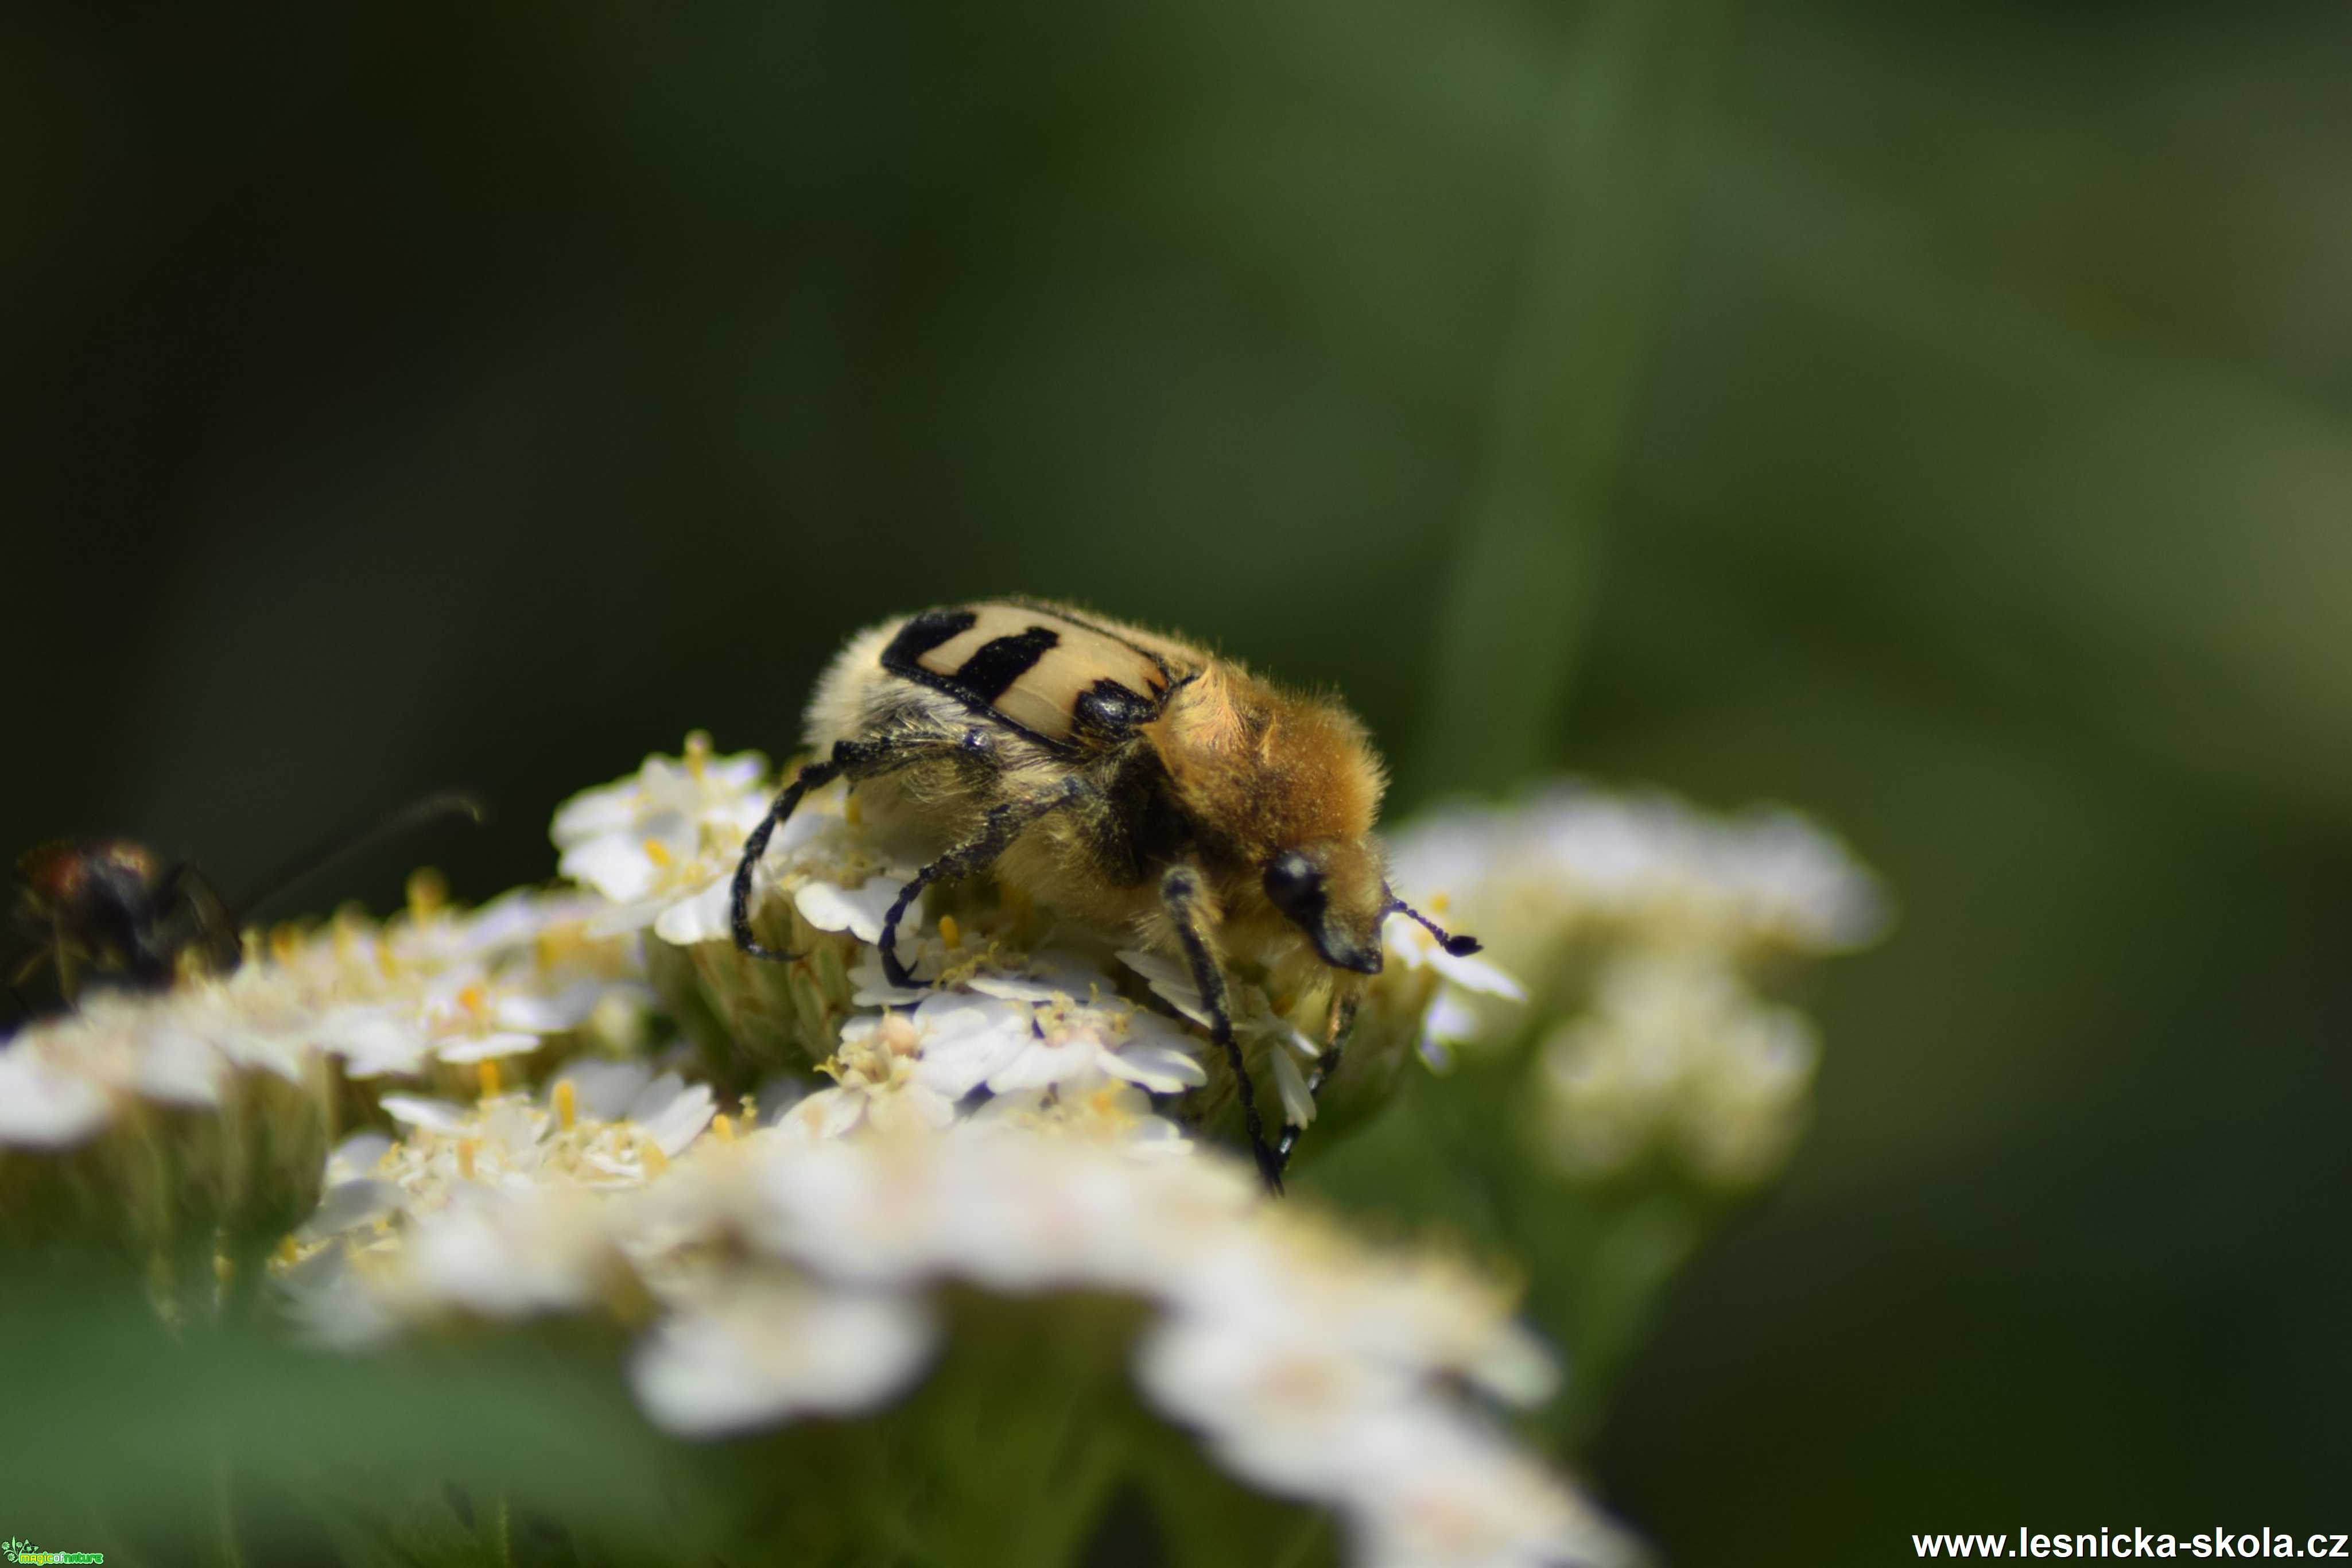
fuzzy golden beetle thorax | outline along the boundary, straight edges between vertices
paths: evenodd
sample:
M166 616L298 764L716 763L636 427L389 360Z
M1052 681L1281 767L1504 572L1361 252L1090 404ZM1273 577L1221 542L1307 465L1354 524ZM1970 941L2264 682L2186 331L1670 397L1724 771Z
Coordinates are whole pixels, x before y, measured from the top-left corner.
M1179 802L1197 823L1245 856L1256 858L1307 841L1362 839L1372 831L1385 777L1360 722L1337 702L1283 693L1231 664L1212 667L1171 694L1164 712L1143 731L1159 752Z
M1312 938L1327 957L1349 955L1356 965L1377 963L1378 930L1388 899L1381 855L1371 836L1385 777L1360 723L1337 702L1283 692L1231 664L1217 664L1173 692L1161 717L1144 730L1168 773L1171 788L1216 874L1228 921L1272 935L1296 933ZM1307 922L1276 906L1266 892L1265 872L1286 855L1300 858L1319 880L1320 913Z

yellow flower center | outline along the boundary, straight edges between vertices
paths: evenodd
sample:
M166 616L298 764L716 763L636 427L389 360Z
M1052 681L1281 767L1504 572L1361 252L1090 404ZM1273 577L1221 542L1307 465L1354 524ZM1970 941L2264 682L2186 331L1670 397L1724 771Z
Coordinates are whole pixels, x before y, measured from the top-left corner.
M406 886L407 909L413 920L421 922L443 910L448 904L448 890L446 880L438 870L428 867L417 869L408 877Z

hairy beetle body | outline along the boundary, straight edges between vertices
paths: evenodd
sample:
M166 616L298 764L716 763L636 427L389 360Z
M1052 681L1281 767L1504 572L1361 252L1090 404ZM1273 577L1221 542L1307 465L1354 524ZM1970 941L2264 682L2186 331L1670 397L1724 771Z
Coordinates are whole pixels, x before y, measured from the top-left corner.
M747 843L734 889L738 945L760 954L747 919L751 872L772 832L807 789L843 775L883 830L922 835L938 856L903 891L884 928L883 963L895 980L905 977L893 948L897 923L924 886L988 868L1042 905L1100 925L1129 930L1141 943L1181 955L1192 969L1239 1090L1251 1144L1270 1185L1278 1186L1282 1158L1266 1143L1246 1070L1233 1038L1220 952L1245 952L1278 976L1333 971L1332 1046L1317 1081L1336 1061L1339 1036L1365 977L1382 967L1381 921L1404 907L1389 890L1373 830L1385 774L1361 725L1337 700L1286 691L1198 647L1052 603L1006 598L926 610L862 632L830 664L809 707L803 738L814 752Z

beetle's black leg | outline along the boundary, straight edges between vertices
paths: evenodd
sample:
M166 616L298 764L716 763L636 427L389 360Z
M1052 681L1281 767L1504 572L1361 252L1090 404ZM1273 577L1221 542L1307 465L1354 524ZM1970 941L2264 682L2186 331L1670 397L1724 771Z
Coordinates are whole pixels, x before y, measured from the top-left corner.
M748 836L733 879L730 899L730 916L735 946L745 954L764 960L788 961L795 955L765 947L754 939L750 920L750 904L754 868L764 855L773 832L790 817L807 791L830 782L844 771L838 745L834 757L803 765Z
M1233 1027L1228 993L1223 975L1209 943L1200 907L1203 890L1199 871L1188 864L1171 866L1161 879L1160 892L1186 955L1196 985L1210 1016L1213 1037L1222 1049L1234 1079L1251 1151L1269 1194L1282 1194L1282 1165L1266 1142L1252 1081Z
M878 775L946 748L934 741L910 746L905 742L843 741L835 742L828 758L803 765L747 837L731 888L730 914L735 944L745 954L772 961L788 961L799 956L763 947L751 934L749 909L754 869L764 854L774 831L790 817L805 794L845 773L855 779Z
M989 749L987 734L974 727L955 737L933 733L866 741L845 740L835 742L827 759L805 764L776 798L766 815L747 837L731 888L730 916L736 946L750 956L788 962L799 956L763 947L751 935L749 909L754 868L764 855L773 832L790 817L805 794L842 775L856 781L882 776L924 760L944 756L985 753Z
M1339 1002L1328 1045L1318 1058L1313 1069L1306 1079L1310 1100L1318 1096L1322 1087L1335 1076L1361 997L1352 990ZM1304 1130L1303 1127L1286 1126L1276 1145L1277 1166L1285 1171Z
M909 988L921 984L901 963L896 952L898 927L912 902L932 883L969 877L994 861L1027 826L1091 794L1091 786L1073 778L1054 795L1038 801L1000 804L988 811L979 830L923 868L901 889L885 916L877 945L886 977L894 987Z

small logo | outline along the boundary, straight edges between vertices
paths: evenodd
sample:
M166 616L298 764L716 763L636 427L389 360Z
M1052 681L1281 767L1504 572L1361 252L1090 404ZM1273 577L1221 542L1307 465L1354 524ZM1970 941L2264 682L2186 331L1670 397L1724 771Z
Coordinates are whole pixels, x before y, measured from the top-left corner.
M0 1557L11 1563L26 1564L62 1564L103 1563L103 1552L50 1552L38 1549L24 1538L12 1537L0 1543Z

